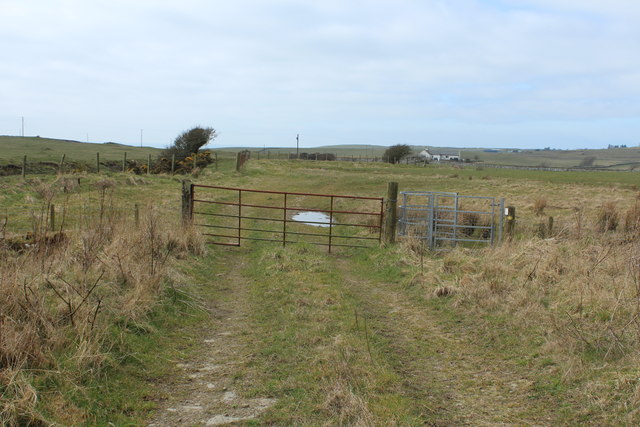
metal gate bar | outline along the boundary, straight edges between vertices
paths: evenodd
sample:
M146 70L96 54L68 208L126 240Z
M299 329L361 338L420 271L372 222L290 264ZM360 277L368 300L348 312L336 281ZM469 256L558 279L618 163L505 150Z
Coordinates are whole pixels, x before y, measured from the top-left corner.
M262 190L191 184L192 203L191 207L195 225L212 231L203 232L206 237L214 238L207 243L219 245L239 246L243 240L278 242L284 246L288 243L300 243L304 242L328 247L330 253L333 247L352 247L359 248L372 247L366 242L381 241L383 213L383 198L341 195ZM314 212L328 215L329 222L319 221L295 221L288 216L293 212ZM373 202L379 205L379 210L373 211L369 210L363 211L345 209L335 205L339 201L357 203ZM292 197L307 197L319 201L326 200L330 204L328 209L316 205L305 208L299 204L288 206ZM282 195L282 204L273 204L257 203L247 200L248 194ZM312 226L317 225L328 229L326 233L312 232L305 230L292 229L292 224ZM207 197L208 192L219 191L227 197L237 197L236 202ZM248 211L252 210L283 211L282 217L270 217ZM357 235L358 228L378 234L374 237ZM283 223L279 230L265 225ZM238 219L236 223L221 224L225 218L232 221ZM338 232L356 228L353 234ZM288 236L298 236L304 240L290 240ZM262 227L243 223L247 221L263 225ZM372 218L374 222L364 223L363 218ZM223 230L236 230L238 233L224 233ZM325 241L311 241L305 237L320 239ZM198 188L198 197L195 196ZM221 211L226 208L231 210Z
M405 236L411 235L427 241L431 250L443 243L449 243L455 246L459 243L478 243L493 245L496 239L501 240L502 234L504 207L504 199L497 200L493 197L471 196L463 196L456 193L432 192L413 192L401 192L403 202L400 207L399 234ZM472 207L461 208L464 201L471 203Z

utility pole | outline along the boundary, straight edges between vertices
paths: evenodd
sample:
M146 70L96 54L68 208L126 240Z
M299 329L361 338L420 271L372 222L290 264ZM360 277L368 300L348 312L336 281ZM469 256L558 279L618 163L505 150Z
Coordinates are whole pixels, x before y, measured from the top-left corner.
M297 134L296 139L296 159L299 159L299 134Z

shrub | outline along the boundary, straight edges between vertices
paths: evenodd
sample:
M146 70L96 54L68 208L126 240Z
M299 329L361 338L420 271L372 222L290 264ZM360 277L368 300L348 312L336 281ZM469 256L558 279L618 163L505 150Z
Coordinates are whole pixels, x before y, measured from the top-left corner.
M409 155L412 151L410 146L405 144L398 144L388 148L383 155L383 161L390 163L397 163L403 158Z
M176 159L176 162L174 166L174 172L179 174L194 173L194 159L193 154L181 159ZM160 157L156 163L152 167L151 173L171 173L171 157ZM214 162L215 161L212 156L210 151L204 151L197 154L195 160L195 169L201 169Z
M160 157L162 157L170 159L173 154L178 158L184 158L198 152L200 148L204 146L216 138L217 136L216 130L210 127L204 128L198 126L182 133L175 139L173 145L163 150Z

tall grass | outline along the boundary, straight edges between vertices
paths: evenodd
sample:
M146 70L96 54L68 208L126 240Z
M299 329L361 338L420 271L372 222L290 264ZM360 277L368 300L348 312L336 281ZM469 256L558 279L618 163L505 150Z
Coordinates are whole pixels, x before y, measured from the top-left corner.
M0 240L0 387L2 391L0 421L1 425L46 424L54 421L71 424L87 422L86 415L61 393L56 393L57 399L40 399L41 394L49 392L46 383L71 383L75 393L83 393L82 385L87 378L97 378L106 369L117 365L117 326L140 322L159 300L164 286L171 285L171 260L189 253L203 253L203 243L191 229L183 229L152 206L147 206L138 226L131 217L123 215L111 194L116 182L104 180L95 185L99 206L96 213L85 215L71 226L63 218L54 232L48 229L48 206L55 201L65 205L75 196L73 188L56 182L37 186L32 208L32 230L26 238L19 236ZM61 412L60 407L69 409Z
M613 203L605 203L593 216L586 218L579 215L573 229L556 233L552 239L535 238L535 227L524 231L528 234L500 246L479 250L454 249L442 255L432 255L423 261L411 241L403 242L398 248L419 273L413 275L412 284L424 285L426 298L448 297L451 305L476 319L483 319L474 326L494 337L496 330L508 329L511 339L522 340L524 345L532 347L531 363L545 363L557 374L559 383L575 387L575 393L586 401L597 399L600 404L591 408L580 408L598 423L636 423L640 418L640 388L635 367L639 361L640 347L640 248L633 226L638 218L634 207L627 212L625 230L616 230L619 212Z

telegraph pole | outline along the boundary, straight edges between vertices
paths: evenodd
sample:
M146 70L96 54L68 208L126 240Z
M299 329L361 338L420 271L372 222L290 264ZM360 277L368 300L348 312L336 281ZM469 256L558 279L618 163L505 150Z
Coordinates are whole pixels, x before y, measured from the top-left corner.
M297 134L296 139L296 159L299 159L299 134Z

